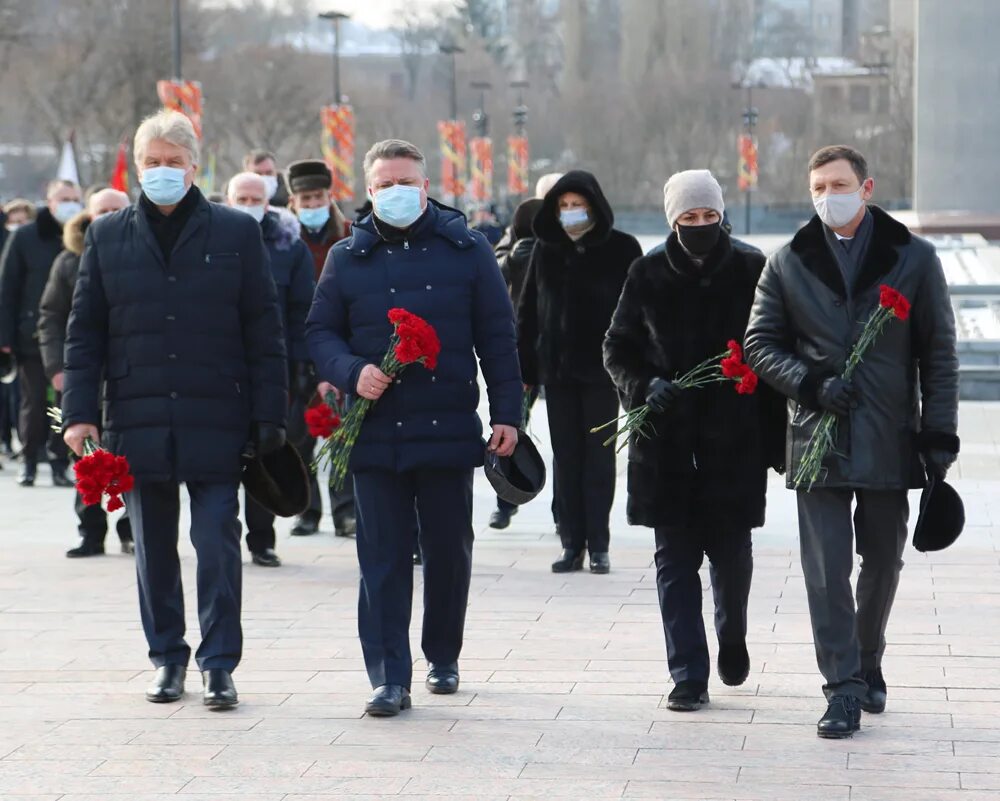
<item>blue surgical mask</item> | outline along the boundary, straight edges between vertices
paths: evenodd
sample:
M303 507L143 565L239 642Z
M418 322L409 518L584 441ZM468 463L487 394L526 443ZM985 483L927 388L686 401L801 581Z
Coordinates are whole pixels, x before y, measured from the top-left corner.
M413 224L422 214L420 187L396 184L375 193L372 199L375 214L381 220L391 226L398 228L406 228Z
M172 167L162 166L143 169L140 181L143 192L152 203L159 206L170 206L175 205L181 201L189 190L185 185L186 170Z
M584 208L572 208L560 211L560 222L563 228L567 230L578 229L586 225L590 222L590 216L588 210Z
M84 209L82 204L76 201L64 201L57 204L56 208L53 215L58 222L62 224L66 223L74 216Z
M326 225L330 217L330 209L327 205L317 208L303 208L298 210L298 216L302 225L309 229L316 230L321 228Z
M266 209L265 205L254 205L248 206L244 205L234 204L233 208L249 215L255 219L258 223L262 221Z

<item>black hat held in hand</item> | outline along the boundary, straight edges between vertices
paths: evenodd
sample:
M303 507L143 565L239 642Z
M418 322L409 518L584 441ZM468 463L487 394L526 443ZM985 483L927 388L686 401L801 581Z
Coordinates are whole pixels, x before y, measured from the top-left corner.
M530 437L522 431L519 431L517 444L511 457L501 457L487 449L484 468L486 476L499 498L511 504L522 505L534 499L544 487L546 479L545 463Z
M963 502L955 489L945 481L943 477L934 471L929 471L927 486L922 491L919 507L919 515L913 537L913 545L916 550L926 553L945 549L957 540L964 527L965 521L965 514Z
M293 445L287 442L277 450L253 457L246 462L242 478L243 485L250 496L268 511L280 517L291 517L302 513L308 508L310 500L310 484L308 470Z

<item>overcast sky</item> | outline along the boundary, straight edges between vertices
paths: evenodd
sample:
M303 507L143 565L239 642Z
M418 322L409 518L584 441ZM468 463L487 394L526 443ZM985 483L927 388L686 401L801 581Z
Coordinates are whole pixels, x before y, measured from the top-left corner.
M395 13L403 4L403 0L311 0L317 11L335 10L351 14L353 18L364 24L374 27L390 27ZM406 7L411 8L427 9L442 5L448 5L447 0L405 0Z

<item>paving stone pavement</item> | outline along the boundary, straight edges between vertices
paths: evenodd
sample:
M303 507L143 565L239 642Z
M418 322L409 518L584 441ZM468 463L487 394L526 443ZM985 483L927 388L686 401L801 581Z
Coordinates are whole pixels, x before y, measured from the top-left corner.
M47 487L46 470L33 491L14 486L12 464L0 474L3 547L0 562L0 801L81 801L239 798L243 801L401 798L476 801L626 798L791 801L997 801L1000 786L1000 405L966 403L962 408L963 454L952 478L967 503L968 529L955 548L929 557L909 549L885 656L890 705L884 716L864 716L862 732L848 741L821 741L814 732L823 707L797 553L793 495L772 476L767 526L755 533L755 572L750 611L751 677L741 688L726 688L713 678L711 706L695 714L674 714L664 708L669 685L654 579L651 532L625 525L623 477L614 514L611 575L553 575L548 569L559 548L547 512L548 494L522 510L506 533L485 527L493 502L482 476L476 482L476 552L460 693L433 697L419 683L425 663L416 662L413 710L396 719L376 720L361 714L368 687L355 629L357 573L353 541L334 538L328 518L315 538L290 538L286 521L279 530L282 569L245 568L244 602L245 658L235 677L242 704L231 712L210 712L200 705L196 671L182 704L151 705L141 695L151 675L139 622L132 558L119 555L68 561L62 551L76 544L70 492ZM197 642L192 549L182 541L190 636ZM543 407L531 429L548 449ZM412 629L414 653L419 654L419 622ZM420 621L419 585L413 619Z

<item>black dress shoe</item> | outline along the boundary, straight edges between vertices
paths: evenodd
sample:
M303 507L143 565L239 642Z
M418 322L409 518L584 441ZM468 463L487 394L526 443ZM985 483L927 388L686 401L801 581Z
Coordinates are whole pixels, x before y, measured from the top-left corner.
M589 568L591 573L596 574L606 574L610 572L610 562L608 552L596 552L590 554Z
M53 486L64 488L75 487L75 482L68 477L64 471L58 471L54 470L52 477Z
M457 692L459 685L459 674L457 661L449 664L442 665L430 664L425 684L428 690L434 694L453 694Z
M279 557L273 549L268 548L260 551L256 551L252 552L252 563L264 567L280 567L282 563Z
M209 669L202 672L204 691L204 705L216 709L222 709L234 707L238 704L238 695L229 671L222 669Z
M489 522L489 527L494 529L501 530L508 528L510 524L512 516L518 512L517 508L510 510L498 507L491 515Z
M120 541L121 543L121 553L125 555L134 555L135 551L134 541L131 539L124 539Z
M674 711L696 711L709 702L709 695L707 689L707 683L691 680L683 680L676 685L669 695L667 701L667 708Z
M861 709L867 713L878 714L884 712L887 700L887 687L880 667L874 670L865 672L860 676L868 685L868 690L866 696L860 702Z
M376 689L367 702L365 708L366 713L375 717L389 717L398 715L401 710L409 709L412 704L409 690L400 685L382 685Z
M861 708L859 700L853 696L838 694L829 698L827 711L817 723L817 733L819 737L824 738L837 739L850 737L860 729Z
M101 555L105 555L105 548L103 542L89 541L85 538L81 545L66 552L67 558L80 558Z
M22 469L18 475L17 480L18 485L25 487L33 487L36 479L36 469L35 465L26 465Z
M564 573L582 570L584 558L584 551L576 552L570 549L564 549L559 559L552 563L551 569L553 573Z
M349 537L356 536L357 526L356 517L352 514L346 514L334 519L335 532L335 536L340 537Z
M319 530L319 521L311 517L300 517L289 533L293 536L308 536L316 534Z
M167 664L157 669L153 682L146 691L146 700L155 703L166 703L178 701L184 695L184 683L186 675L186 666L174 664Z
M741 686L749 676L750 668L750 660L745 641L731 643L720 643L717 665L720 679L728 686Z

